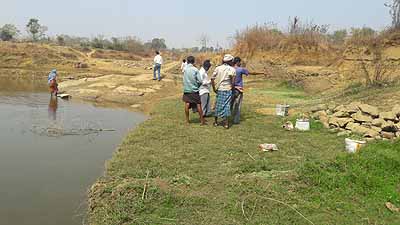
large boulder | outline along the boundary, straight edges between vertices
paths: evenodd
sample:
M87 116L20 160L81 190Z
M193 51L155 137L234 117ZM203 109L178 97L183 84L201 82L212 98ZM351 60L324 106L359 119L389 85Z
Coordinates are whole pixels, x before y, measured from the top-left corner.
M354 114L353 113L352 117L355 121L364 123L367 122L365 123L370 123L374 120L373 119L370 115L360 112L358 112Z
M379 114L379 118L381 118L385 120L397 121L396 120L398 119L396 113L395 113L391 111L387 112L382 112Z
M379 115L379 109L376 107L366 104L362 104L358 106L363 113L368 114L374 117L378 117Z

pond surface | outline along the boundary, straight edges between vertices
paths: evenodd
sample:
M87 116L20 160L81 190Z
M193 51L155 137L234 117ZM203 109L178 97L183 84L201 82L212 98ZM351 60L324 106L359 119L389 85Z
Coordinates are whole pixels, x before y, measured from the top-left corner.
M89 104L80 103L73 100L67 101L59 99L51 99L45 88L35 82L20 82L0 79L0 225L67 225L82 224L86 211L86 194L91 185L103 174L105 161L111 158L113 153L129 130L146 119L144 115L120 109L99 108Z

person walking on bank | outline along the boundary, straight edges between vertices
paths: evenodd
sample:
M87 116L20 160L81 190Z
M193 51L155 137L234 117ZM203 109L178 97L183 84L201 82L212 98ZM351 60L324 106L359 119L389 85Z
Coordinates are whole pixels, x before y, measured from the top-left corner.
M199 70L194 66L195 62L195 57L191 56L190 55L187 59L188 64L184 72L183 81L183 87L184 91L183 98L182 98L185 103L185 111L186 121L188 124L190 123L189 114L190 109L192 105L196 105L200 117L201 125L206 125L206 122L203 116L203 113L201 105L201 101L199 91L200 87L202 84L202 79L201 79Z
M236 75L236 71L233 67L233 62L234 58L231 54L224 55L223 65L217 67L215 70L211 79L214 92L217 94L217 98L215 112L215 121L214 126L218 126L218 119L221 118L223 119L223 124L224 128L229 129L229 123L228 119L231 114L231 109L232 91L234 83L234 79Z
M200 74L202 85L200 86L199 93L200 95L202 108L204 117L207 117L211 115L211 104L210 97L211 81L209 78L207 73L211 67L211 63L210 60L205 60L200 70Z
M161 81L161 68L163 64L163 60L162 56L161 56L159 51L156 51L156 55L154 59L154 63L153 80L157 80L156 74L158 71L158 81Z
M249 75L249 71L241 66L241 58L237 57L235 57L234 62L234 66L236 70L236 75L234 85L233 94L232 105L233 123L236 124L240 124L241 107L243 99L243 86L244 88L243 81L243 75L247 76Z
M186 59L183 59L183 61L181 65L181 70L183 74L187 65L187 63Z

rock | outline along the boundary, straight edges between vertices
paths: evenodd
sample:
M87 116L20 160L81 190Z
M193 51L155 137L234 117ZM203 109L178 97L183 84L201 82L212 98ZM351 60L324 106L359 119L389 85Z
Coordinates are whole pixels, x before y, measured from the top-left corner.
M347 111L347 108L343 105L339 105L341 106L338 106L333 110L335 113L341 111Z
M343 118L331 117L329 120L329 124L335 126L333 127L338 127L342 128L346 127L347 124L351 122L354 122L354 120L350 118Z
M374 126L372 126L369 128L379 133L383 130L382 129L381 127Z
M376 141L376 139L374 138L365 138L364 140L369 143Z
M327 113L324 111L319 111L314 113L313 113L312 117L317 120L319 120L324 117L328 118L326 117L328 116Z
M391 121L385 121L382 125L381 127L383 131L390 132L396 132L398 130L394 123Z
M321 116L319 119L319 121L323 124L325 128L329 128L329 117L327 116Z
M387 122L383 119L381 118L377 118L379 119L375 119L370 123L374 126L381 127L383 123Z
M356 121L360 122L364 122L371 123L373 120L374 119L370 116L361 112L358 112L354 114L353 113L352 118Z
M389 120L394 121L398 119L397 116L394 112L390 111L391 112L383 112L379 114L379 118L386 120Z
M392 110L392 112L398 116L400 116L400 105L395 105Z
M347 112L349 112L351 114L356 113L360 111L360 107L359 106L363 104L359 102L353 102L348 105L346 107Z
M379 115L379 111L377 107L371 106L367 104L362 104L357 107L359 107L361 111L374 117L378 117Z
M342 137L351 135L352 132L350 131L341 131L343 132L339 132L337 135L338 137Z
M350 117L350 114L346 111L338 111L334 113L333 116L336 117L341 118Z
M313 111L313 113L315 112L324 111L328 110L328 106L325 104L320 104L316 106L315 106L310 109L312 113Z
M364 137L368 137L375 138L377 136L379 136L379 132L378 132L374 130L358 124L354 123L349 123L346 128L354 133L362 135L364 135Z
M383 131L382 133L381 131L381 135L383 138L390 139L394 139L396 137L395 133L389 132L387 132Z

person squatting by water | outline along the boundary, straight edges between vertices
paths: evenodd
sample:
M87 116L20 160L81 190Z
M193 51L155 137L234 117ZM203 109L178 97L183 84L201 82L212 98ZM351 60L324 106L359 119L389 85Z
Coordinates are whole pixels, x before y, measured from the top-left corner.
M158 81L161 81L161 68L163 64L163 59L159 51L156 51L156 56L154 58L154 63L153 76L153 80L157 80L156 73L158 73Z
M234 66L236 70L236 74L234 84L233 94L232 105L231 110L232 108L233 122L235 124L239 124L240 122L241 111L241 107L243 99L244 84L243 79L243 75L247 76L249 75L249 71L241 66L241 58L235 56L234 61Z
M49 73L48 78L48 82L49 90L51 94L52 97L56 97L58 93L58 89L57 76L57 71L58 70L54 69Z
M203 112L201 104L201 100L199 92L200 88L202 84L202 78L199 71L195 66L195 57L190 56L186 59L188 64L184 72L183 79L183 91L184 93L182 98L185 103L185 111L186 121L188 124L190 123L189 114L190 109L192 105L196 105L200 118L201 124L205 126L206 122L203 116Z
M214 72L211 79L213 90L217 94L215 112L215 118L214 127L219 125L218 121L219 117L223 119L222 123L225 129L229 129L229 123L228 119L231 115L232 95L232 91L234 88L234 80L236 75L236 71L233 66L233 62L234 58L232 55L228 54L224 56L222 65L217 67Z

